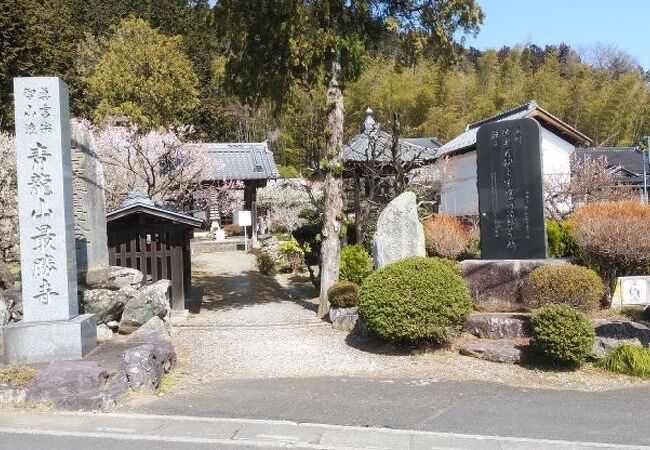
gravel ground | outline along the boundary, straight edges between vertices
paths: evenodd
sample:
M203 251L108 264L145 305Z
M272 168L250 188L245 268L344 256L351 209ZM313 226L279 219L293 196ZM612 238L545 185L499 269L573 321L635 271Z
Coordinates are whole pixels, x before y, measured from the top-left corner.
M406 379L435 381L450 380L494 381L516 386L595 391L650 383L612 374L590 367L573 372L557 372L537 370L515 365L498 364L460 355L454 350L437 349L406 354L386 348L369 348L317 318L315 300L296 298L296 286L308 286L303 280L283 274L275 280L261 276L256 270L254 256L241 252L227 252L215 254L199 254L193 258L194 283L204 289L205 294L200 313L191 315L185 324L175 328L173 337L179 355L181 383L175 385L181 390L216 379L296 378L326 376L341 376ZM293 285L292 299L281 285Z

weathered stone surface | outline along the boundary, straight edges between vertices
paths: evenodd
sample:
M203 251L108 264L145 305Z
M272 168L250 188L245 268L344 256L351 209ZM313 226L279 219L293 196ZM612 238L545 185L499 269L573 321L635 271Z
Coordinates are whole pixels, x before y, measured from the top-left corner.
M345 331L350 331L354 329L358 319L357 307L350 308L330 308L329 313L329 317L334 329Z
M640 323L629 320L595 320L594 325L597 337L608 338L619 340L625 340L636 339L645 346L650 346L650 328Z
M3 328L4 342L4 364L26 364L46 362L64 359L76 359L84 357L95 347L97 342L96 331L96 322L94 316L85 314L69 320L32 322L24 321L9 324Z
M78 315L77 278L73 218L70 144L68 87L60 78L51 77L14 78L14 97L16 116L16 159L20 232L20 247L23 297L24 321L35 322L54 320L68 320ZM39 110L48 110L47 114L33 114ZM40 96L33 93L42 92Z
M80 282L84 282L86 271L97 268L109 266L106 220L103 167L97 152L95 140L90 129L82 123L73 119L70 124L71 144L71 154L73 177L73 200L77 269Z
M10 321L11 317L11 305L9 300L5 299L0 291L0 335L2 332L1 328L5 326Z
M145 286L139 290L133 298L128 301L124 309L120 323L119 332L125 334L130 334L137 328L141 326L154 317L165 318L169 312L170 306L170 292L171 282L168 280L160 280L153 284Z
M109 376L108 372L95 361L54 361L47 366L47 368L38 373L27 389L26 400L30 402L43 403L50 403L57 408L72 410L98 410L105 406L103 395Z
M105 324L101 324L97 326L97 341L100 342L104 342L112 340L114 332Z
M156 360L154 346L151 344L145 344L140 346L126 350L124 354L125 370L127 379L130 387L137 390L142 389L152 391L158 386L163 373L162 366Z
M263 247L272 247L278 244L278 240L276 236L270 235L266 236L262 236L258 238L260 242Z
M591 355L593 358L600 359L605 357L614 350L621 345L627 343L642 346L644 345L637 339L619 339L609 338L597 336L595 340Z
M519 363L522 358L522 350L520 345L510 342L473 342L461 346L459 350L461 354L495 362L506 363Z
M15 289L4 290L1 294L5 301L5 304L9 304L10 320L12 322L16 322L21 320L23 315L22 302L22 297L21 290L14 288Z
M466 319L464 325L464 331L484 339L513 339L526 337L530 337L532 334L531 324L528 316L522 315L492 314L473 314Z
M26 397L27 392L27 388L21 388L4 384L0 384L0 405L12 403L17 403L24 402Z
M91 290L84 290L82 294L82 301L85 313L95 314L98 324L103 324L107 322L120 319L125 306L130 297L126 292L119 290L118 291L105 289L93 289Z
M405 192L390 202L380 214L377 224L377 229L373 239L372 246L375 267L380 268L392 262L412 256L426 256L423 226L419 221L415 192Z
M0 262L0 289L4 290L13 288L15 283L15 279L13 275L4 263Z
M144 277L143 273L136 269L115 266L90 270L86 273L86 286L91 289L101 289L118 290L127 287L139 288L143 283Z
M144 324L133 332L130 337L131 340L141 339L151 335L152 332L157 333L161 339L168 340L171 338L169 333L167 324L163 320L156 316L149 320Z
M141 389L152 391L159 385L162 375L170 371L176 362L176 354L172 344L165 332L158 330L151 330L146 333L141 333L130 337L128 342L141 344L126 350L124 354L125 371L129 386L134 389Z
M460 262L463 276L467 284L474 302L475 309L479 311L494 312L525 312L530 311L536 306L523 294L523 286L528 274L538 267L545 265L567 264L565 260L551 259L544 260L465 260Z

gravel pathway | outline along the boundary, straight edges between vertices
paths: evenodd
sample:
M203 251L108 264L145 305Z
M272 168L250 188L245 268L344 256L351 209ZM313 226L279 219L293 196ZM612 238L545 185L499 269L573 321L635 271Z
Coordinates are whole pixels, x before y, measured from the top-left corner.
M416 380L469 380L494 381L517 386L588 390L601 390L643 384L637 380L610 374L590 367L574 372L548 372L512 365L492 363L459 355L455 350L435 350L405 354L382 348L366 348L345 333L332 329L330 324L316 318L316 300L291 298L276 280L261 276L256 270L254 256L241 252L226 252L214 254L198 254L193 259L194 284L204 289L205 294L200 313L191 315L186 323L175 328L173 337L179 355L182 383L177 384L178 389L184 389L218 379L302 378L324 376L340 376L411 379ZM288 282L288 276L278 278L284 283Z

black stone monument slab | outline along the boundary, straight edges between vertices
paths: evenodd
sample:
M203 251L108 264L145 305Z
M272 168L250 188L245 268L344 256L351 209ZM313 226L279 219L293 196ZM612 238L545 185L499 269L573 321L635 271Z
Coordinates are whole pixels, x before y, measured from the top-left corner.
M481 249L481 259L542 259L547 257L547 251L542 180L541 127L535 120L528 118L494 122L481 126L477 135L477 179L479 198Z

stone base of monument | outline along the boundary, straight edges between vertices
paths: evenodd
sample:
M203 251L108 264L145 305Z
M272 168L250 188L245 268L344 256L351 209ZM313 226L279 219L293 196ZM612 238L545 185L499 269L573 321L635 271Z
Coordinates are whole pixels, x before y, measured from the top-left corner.
M8 365L19 364L27 364L47 362L58 360L69 360L82 358L96 347L97 341L95 316L90 314L84 314L68 320L32 322L19 322L10 324L3 328L4 338L4 363Z
M465 260L460 262L463 276L469 288L476 310L487 312L524 312L531 311L534 307L524 293L523 286L528 274L540 266L551 265L568 264L568 260L558 259L533 259L529 260Z

